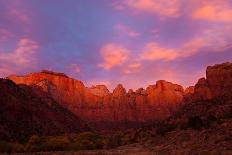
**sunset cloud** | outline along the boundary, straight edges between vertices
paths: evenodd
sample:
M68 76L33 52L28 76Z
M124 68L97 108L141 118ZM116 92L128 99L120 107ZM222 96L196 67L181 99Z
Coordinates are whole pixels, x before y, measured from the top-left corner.
M182 59L185 58L190 57L199 53L205 52L212 53L219 52L223 52L225 49L230 47L232 38L229 34L231 34L232 32L232 27L228 26L223 26L223 30L216 28L210 28L203 31L202 30L201 36L197 36L185 42L178 48L168 48L164 46L162 47L155 42L147 42L145 46L139 57L142 60L158 61L159 60L166 61L170 61L182 58ZM224 35L227 34L229 35Z
M180 4L179 0L124 0L126 1L122 1L121 5L116 5L116 9L119 8L121 8L122 11L123 6L126 7L128 7L137 11L150 13L154 13L159 15L171 17L177 17L179 13L179 4ZM122 7L119 7L120 6Z
M140 33L133 30L129 27L123 24L118 24L114 26L114 28L117 34L123 36L128 36L132 38L135 38L140 36Z
M5 64L8 64L8 66L6 70L5 68L4 72L11 72L15 70L16 69L20 69L24 68L29 67L29 68L35 66L36 62L36 57L35 59L36 52L39 46L38 45L35 41L30 40L29 38L23 37L18 42L14 51L10 52L2 51L0 51L0 67L5 66ZM3 73L3 70L1 70L2 71ZM15 68L16 67L18 68Z
M0 64L0 77L5 77L9 75L14 74L14 70L8 66L3 64Z
M71 69L71 71L77 74L81 73L81 71L80 67L76 64L71 64L69 68Z
M133 62L135 63L131 63L124 67L123 69L123 73L126 74L136 73L140 71L141 69L141 63L139 62Z
M214 1L206 3L203 6L199 6L193 13L193 18L196 19L205 20L215 22L231 22L232 20L232 8L229 3L229 1L222 0L220 1Z
M100 67L104 68L105 70L109 70L116 66L120 66L121 65L128 59L129 51L127 49L115 44L111 43L110 43L103 46L100 51L102 57L104 61L104 62L98 65Z
M179 51L178 51L174 49L164 48L159 46L157 43L153 42L150 42L146 44L144 49L141 54L140 57L143 60L163 60L167 61L177 59L175 58L179 57Z
M2 28L0 28L0 42L2 42L6 41L14 35L6 29Z

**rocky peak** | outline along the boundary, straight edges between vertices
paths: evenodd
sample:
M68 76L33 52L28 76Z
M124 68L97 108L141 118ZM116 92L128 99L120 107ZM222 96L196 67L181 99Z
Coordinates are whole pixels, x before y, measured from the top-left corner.
M212 91L213 96L219 96L225 94L223 93L227 93L232 92L232 63L227 62L225 63L219 64L212 66L207 67L206 74L206 78L208 85L208 86Z
M139 95L147 95L147 93L145 89L144 88L140 88L136 90L136 94Z
M122 84L118 84L117 86L113 91L113 96L115 97L122 96L126 94L126 90L123 86Z
M39 73L54 75L57 76L61 76L69 78L68 77L66 74L62 73L55 72L47 70L43 70Z
M159 80L161 81L157 81L155 85L151 85L147 87L146 91L148 95L147 98L148 98L148 102L150 103L164 105L166 104L171 105L171 104L176 106L177 105L183 101L184 91L183 87L179 85L171 83L163 80Z
M170 82L168 82L164 80L161 80L157 81L155 85L149 85L147 88L147 93L152 92L155 90L158 91L162 92L163 91L178 91L183 93L184 91L183 87L177 84L174 84Z
M136 93L132 90L134 89L129 89L128 91L128 95L132 95Z
M104 85L98 85L94 86L91 86L93 87L89 88L90 93L92 93L94 95L102 97L108 95L110 93L106 86Z
M194 100L207 100L221 96L225 95L226 94L230 94L232 91L232 63L227 62L227 63L218 64L216 65L207 67L206 74L206 78L202 78L198 80L197 84L195 85L194 94Z
M188 87L184 90L185 95L186 94L193 94L194 92L194 86L190 86Z
M71 109L73 105L77 103L81 103L85 102L83 97L86 93L86 89L84 85L81 81L70 78L66 76L61 73L57 73L48 71L42 71L44 72L33 73L22 76L14 76L6 77L9 79L13 81L17 84L23 84L31 86L37 86L42 87L42 89L46 92L50 91L49 92L56 101L65 106L69 109Z
M170 82L168 82L164 80L160 80L156 82L156 86L158 89L165 90L170 90L184 92L184 91L183 87L177 84L174 84Z

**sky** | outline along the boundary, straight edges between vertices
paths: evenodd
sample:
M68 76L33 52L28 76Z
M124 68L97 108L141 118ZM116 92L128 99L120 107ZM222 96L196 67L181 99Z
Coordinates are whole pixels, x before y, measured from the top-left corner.
M0 77L5 77L11 74L22 75L31 72L37 72L44 69L51 70L57 72L62 72L73 78L80 80L87 86L99 84L106 84L111 91L119 82L126 88L136 89L141 87L145 88L149 85L154 84L158 80L165 80L182 85L185 87L195 84L199 78L205 76L205 71L207 66L228 61L232 62L232 0L42 0L0 0Z

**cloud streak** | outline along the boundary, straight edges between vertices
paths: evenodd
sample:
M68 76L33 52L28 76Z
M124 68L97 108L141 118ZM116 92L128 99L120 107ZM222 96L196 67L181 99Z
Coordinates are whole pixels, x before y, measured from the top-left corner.
M176 17L178 16L179 4L180 4L179 0L124 0L126 1L122 1L121 5L121 9L124 5L124 7L128 7L134 10L134 11L150 13L158 14L159 15L169 17ZM117 7L119 7L118 4Z
M123 64L128 59L129 51L125 48L121 46L117 45L113 43L110 43L103 46L100 51L101 55L103 58L104 62L100 64L97 65L100 67L101 67L106 70L109 70L117 66L119 66Z
M140 58L143 60L155 60L153 61L159 60L163 60L168 61L176 59L176 58L180 56L179 55L178 51L174 49L165 48L161 47L154 42L150 42L146 44L143 51L141 53Z
M121 36L127 36L132 38L136 38L140 36L140 33L133 30L129 27L123 24L117 24L114 26L114 30L117 32L115 33Z
M15 50L11 52L1 51L0 52L0 66L4 68L5 68L6 64L8 65L7 69L1 70L2 73L0 74L4 74L8 72L11 72L25 68L28 68L35 67L36 63L36 53L39 46L36 42L26 37L22 37L17 43Z
M230 2L226 0L217 1L213 0L213 1L206 3L202 6L199 6L193 13L193 18L196 19L204 20L212 22L232 22L232 8L229 3Z

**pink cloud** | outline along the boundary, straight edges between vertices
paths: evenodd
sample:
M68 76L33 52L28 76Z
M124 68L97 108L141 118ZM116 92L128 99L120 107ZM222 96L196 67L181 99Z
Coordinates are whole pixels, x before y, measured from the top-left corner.
M124 74L128 74L135 73L139 72L141 69L141 63L139 62L133 62L135 63L131 63L128 65L123 67L123 70L122 70Z
M193 12L192 17L195 19L205 20L215 22L231 22L232 20L232 8L229 1L227 0L220 0L222 1L215 0L211 0L213 1L208 1L201 6L200 6Z
M141 60L150 60L155 61L157 60L170 61L178 59L183 58L189 57L199 53L200 52L223 52L226 48L230 48L231 44L230 40L232 40L232 38L230 34L232 33L232 28L230 24L229 25L225 24L227 25L221 25L221 27L217 27L217 26L209 28L202 30L201 35L199 35L193 36L193 38L185 42L178 48L168 48L164 46L164 47L159 46L158 43L154 42L150 42L146 43L144 48L139 57L140 57Z
M10 52L2 51L0 51L0 67L5 69L4 70L2 68L1 73L2 74L8 73L10 72L14 72L17 70L18 70L29 67L34 67L36 64L36 52L39 46L38 45L35 41L30 40L29 38L23 37L18 42L14 51ZM5 64L9 64L7 66L7 68Z
M133 30L129 27L123 24L118 24L114 26L114 28L116 31L118 35L123 35L124 36L125 35L130 37L135 38L140 36L140 33Z
M0 77L5 77L9 75L12 75L14 73L12 68L8 68L10 67L2 64L0 64L0 68L1 66L0 71Z
M98 66L104 68L105 70L109 70L116 66L120 66L121 65L128 59L129 51L125 48L115 44L111 43L104 45L100 50L101 55L103 58L104 62L100 64L98 64Z
M10 9L9 14L10 12L10 16L24 23L29 22L29 17L25 11L26 10L21 10L17 8L18 9Z
M6 41L14 35L9 31L5 29L1 28L0 29L0 42L2 42Z
M8 2L6 7L7 11L7 18L11 21L16 22L16 23L24 25L29 23L31 18L31 15L33 12L34 11L29 8L31 7L28 7L27 3L23 2L25 1L13 0L15 1L10 1Z
M154 13L162 16L173 17L177 17L179 14L179 9L180 1L178 0L141 0L124 0L126 1L122 1L121 4L116 5L115 4L116 8L120 8L121 11L124 6L124 9L129 7L129 8L133 9L137 11L150 13Z
M202 31L200 36L198 35L194 37L190 40L188 42L184 43L182 48L183 54L182 56L190 56L196 54L202 50L200 49L209 49L206 51L215 52L222 52L227 48L229 48L231 43L230 41L232 38L230 34L232 33L232 27L229 25L222 25L219 27L214 27L206 29Z
M141 54L140 57L143 60L165 60L167 61L177 59L175 58L179 57L179 52L178 50L160 47L157 43L153 42L150 42L146 44L144 49Z
M33 41L28 38L21 38L19 42L18 43L17 47L14 52L9 54L9 58L14 59L16 63L22 65L26 65L30 64L31 66L31 63L34 63L34 58L35 60L34 56L38 47L38 44L37 43Z
M78 74L82 73L81 72L81 71L80 67L76 64L71 64L69 68L74 72Z

